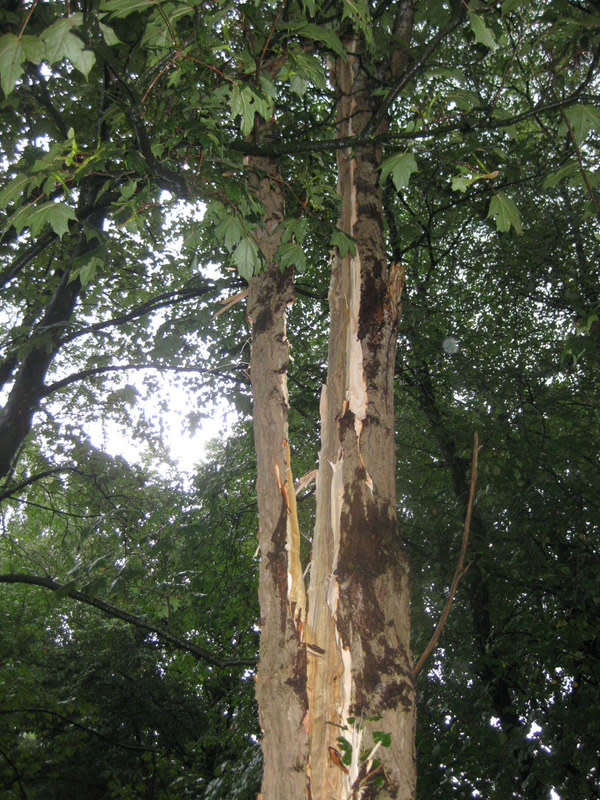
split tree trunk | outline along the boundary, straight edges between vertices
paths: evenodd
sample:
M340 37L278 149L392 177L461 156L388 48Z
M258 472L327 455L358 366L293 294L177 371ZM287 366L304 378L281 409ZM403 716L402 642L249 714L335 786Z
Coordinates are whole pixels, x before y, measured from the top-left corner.
M381 156L378 146L368 144L338 153L339 191L342 198L341 229L356 240L356 254L334 258L329 295L331 319L327 386L323 389L321 408L322 441L317 496L317 512L306 625L310 741L310 796L315 800L373 798L412 799L416 790L414 745L415 703L410 646L409 586L407 561L398 535L395 496L394 402L393 384L396 336L403 276L400 265L387 266L379 174ZM335 64L339 136L352 136L362 131L375 111L372 92L360 75L356 39L347 46L351 55ZM347 763L336 763L340 754Z
M373 142L338 155L339 191L342 198L341 229L357 243L354 255L334 257L329 294L331 316L327 381L321 400L321 447L317 493L317 507L308 603L304 594L293 483L289 461L286 375L289 356L285 328L285 308L293 299L292 275L279 269L275 254L280 240L277 226L284 216L283 188L273 159L249 158L254 190L266 209L257 239L266 261L266 270L250 282L248 314L252 322L252 376L259 515L261 639L257 686L264 764L261 800L414 800L416 777L414 744L415 701L410 644L410 601L407 562L398 533L395 493L394 394L395 349L403 278L402 266L387 264L380 181L381 152ZM378 110L372 84L360 73L360 40L347 41L348 58L337 60L332 77L338 96L338 133L341 138L361 134ZM398 48L382 68L393 79L403 70L412 23L412 3L400 2L396 31Z

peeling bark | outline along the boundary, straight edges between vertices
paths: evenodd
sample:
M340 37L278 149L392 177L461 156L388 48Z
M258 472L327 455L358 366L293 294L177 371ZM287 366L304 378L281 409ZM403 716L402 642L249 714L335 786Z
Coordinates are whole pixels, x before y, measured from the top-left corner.
M259 590L261 639L256 689L261 727L264 762L262 800L288 800L306 796L307 733L304 726L307 705L306 688L306 657L301 637L306 605L302 572L299 556L299 533L288 437L288 407L287 374L289 347L285 329L286 308L294 299L293 275L291 269L282 273L275 258L280 236L277 229L285 214L283 190L275 162L265 158L253 158L248 161L250 186L265 207L262 224L255 234L266 263L265 271L250 280L248 300L248 316L252 324L251 377L254 403L253 414L255 445L257 457L257 490L260 553Z
M286 374L289 354L285 330L285 307L293 298L292 277L280 271L274 257L279 243L278 224L284 217L283 193L274 158L249 157L255 192L264 205L264 219L256 238L266 260L266 270L250 282L249 315L253 325L251 377L253 388L259 514L261 639L257 694L263 738L264 769L261 800L393 800L414 800L416 779L414 746L415 705L410 638L408 567L398 530L395 495L394 392L395 346L404 274L401 265L388 266L379 179L382 153L374 141L338 153L338 184L342 202L340 228L356 242L356 253L333 258L329 298L331 316L327 383L321 397L321 447L317 486L317 512L307 604L298 552L299 539L288 444ZM361 72L361 40L356 36L345 42L348 57L336 59L331 75L338 99L338 136L345 141L369 130L368 125L379 118L375 84ZM385 80L396 79L405 68L412 21L412 2L405 0L399 4L393 51L379 69ZM381 133L387 123L382 119L373 133Z

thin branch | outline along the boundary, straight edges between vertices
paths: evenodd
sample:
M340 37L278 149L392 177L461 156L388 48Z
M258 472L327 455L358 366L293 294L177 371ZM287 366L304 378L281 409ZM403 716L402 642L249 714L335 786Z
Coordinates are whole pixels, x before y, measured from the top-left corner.
M222 370L196 367L190 367L157 363L110 365L85 369L67 376L60 380L46 386L41 396L46 397L72 384L97 375L134 370L153 370L163 372L190 373L231 378L231 374ZM239 366L235 370L241 370L246 368Z
M246 140L235 140L229 145L232 150L248 155L275 157L280 156L316 152L334 152L338 150L361 145L368 141L380 144L392 144L397 141L411 141L436 138L450 133L478 131L490 131L511 126L541 114L569 107L587 98L582 95L580 86L570 95L562 100L539 104L527 110L513 116L501 119L490 119L488 109L473 109L473 114L480 110L486 115L480 119L466 122L462 115L455 123L413 131L407 130L396 132L388 132L375 136L367 135L366 130L358 134L339 138L293 141L280 140L276 142L269 142L268 146L257 145ZM596 102L595 98L588 98L590 102Z
M45 588L97 609L110 617L119 619L133 626L146 631L155 635L164 642L179 650L189 653L198 659L218 667L243 666L250 667L255 666L255 661L248 659L235 659L223 658L196 644L173 634L169 631L162 627L148 622L144 619L121 609L107 602L65 585L59 583L51 578L19 573L0 574L0 583L10 584L15 583L38 586Z
M87 334L92 333L139 318L160 309L202 296L209 291L208 287L199 289L184 289L166 293L157 296L135 307L122 315L87 326L65 336L61 340L61 344L67 343Z
M66 472L79 472L75 467L60 466L62 467L51 468L29 476L18 483L6 487L0 491L0 502L7 498L12 498L15 493L17 493L39 481L45 478Z
M135 752L149 752L153 753L160 752L155 749L143 745L120 743L96 730L74 720L67 716L53 710L42 707L32 706L34 707L12 708L0 708L0 715L23 714L43 714L55 717L71 726L97 737L117 748Z
M472 458L470 491L465 519L462 546L458 562L447 599L439 621L433 634L427 646L413 668L413 678L417 677L424 664L435 649L447 621L459 583L470 567L470 562L465 568L464 564L468 543L471 523L472 511L477 480L478 454L480 447L478 441L478 435L475 431Z
M56 233L50 231L39 236L31 246L27 248L25 252L16 257L13 262L8 264L0 273L0 287L4 287L7 283L15 277L37 256L45 250L47 246L54 242L58 238Z

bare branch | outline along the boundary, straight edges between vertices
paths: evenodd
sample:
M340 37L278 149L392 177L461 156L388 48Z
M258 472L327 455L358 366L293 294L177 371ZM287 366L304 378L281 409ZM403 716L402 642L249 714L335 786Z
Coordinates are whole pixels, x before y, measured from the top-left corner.
M465 568L464 563L468 544L474 498L477 480L478 454L480 447L478 441L478 435L475 431L472 458L470 491L465 519L461 551L448 596L438 624L427 646L413 668L413 678L417 677L427 659L435 649L449 615L454 597L461 579L469 569L470 563Z

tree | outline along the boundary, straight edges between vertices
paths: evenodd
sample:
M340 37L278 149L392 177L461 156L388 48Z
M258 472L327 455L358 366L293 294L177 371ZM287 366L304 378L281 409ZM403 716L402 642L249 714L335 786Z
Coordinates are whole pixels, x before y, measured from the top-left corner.
M161 201L161 190L209 203L203 224L186 237L185 247L232 262L248 285L260 550L261 652L257 683L265 755L263 797L414 797L414 670L410 653L408 567L397 524L394 443L394 353L405 264L415 252L411 314L428 291L427 279L466 237L472 249L496 230L515 237L524 231L513 188L538 187L540 174L550 190L566 179L582 183L590 210L598 212L589 162L596 140L597 21L586 4L505 1L501 7L458 3L361 3L236 5L207 9L197 3L108 0L70 8L52 3L9 8L0 45L5 96L22 90L52 123L47 155L26 153L2 193L9 249L30 235L28 253L16 257L3 273L16 293L8 300L19 322L6 346L5 372L13 393L3 412L8 431L2 469L16 487L30 484L32 476L18 476L16 458L48 387L43 385L63 343L84 288L102 298L103 256L94 256L107 217L142 230L145 213ZM331 267L328 375L321 406L321 449L310 583L306 592L292 473L288 414L286 309L294 297L294 273L303 271L314 286L329 243L336 247ZM481 659L480 669L504 732L521 726L510 700L515 685L488 663L496 653L490 583L485 566L486 520L476 514L473 533L478 555L469 576L474 635ZM459 506L464 510L469 482L464 441L458 446L452 428L444 425L417 314L406 327L415 355L405 374L421 413L431 427ZM67 247L40 298L15 279L40 256ZM74 75L79 94L97 111L94 127L81 133L68 127L73 112L66 89ZM141 314L162 304L161 298L139 300L130 313ZM17 116L5 137L16 141L27 127ZM593 327L593 288L586 286L586 323ZM174 289L167 300L205 293L203 288ZM193 279L197 262L191 259L173 278ZM72 379L107 369L102 365L82 367ZM452 402L469 390L459 383L448 391ZM539 160L539 144L553 157L550 168ZM335 171L340 198L339 221L333 189ZM467 291L451 293L459 310ZM99 330L93 307L87 330ZM424 205L409 194L418 184ZM493 283L499 274L490 268L483 273ZM132 297L147 290L133 282ZM23 329L34 344L23 347ZM34 68L44 59L53 69Z

